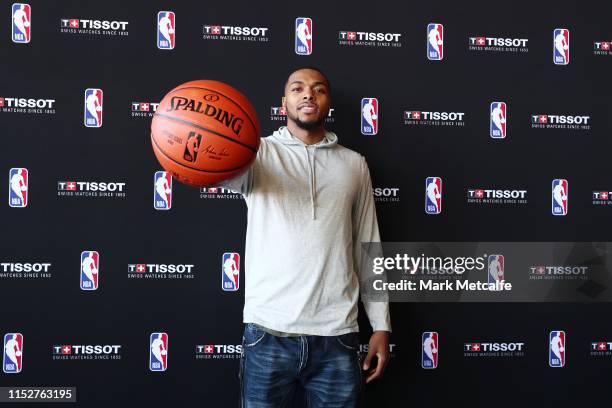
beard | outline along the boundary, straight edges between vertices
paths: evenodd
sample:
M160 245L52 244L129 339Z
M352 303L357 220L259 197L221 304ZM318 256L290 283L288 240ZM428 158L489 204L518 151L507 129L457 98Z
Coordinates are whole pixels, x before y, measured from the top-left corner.
M296 114L295 116L287 112L287 115L288 119L292 120L298 127L304 130L310 131L318 129L322 127L324 121L323 117L317 120L311 121L302 121Z

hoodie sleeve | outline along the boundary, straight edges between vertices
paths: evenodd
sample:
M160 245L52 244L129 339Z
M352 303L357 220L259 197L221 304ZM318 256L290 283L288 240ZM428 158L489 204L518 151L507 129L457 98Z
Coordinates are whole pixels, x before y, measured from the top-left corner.
M353 235L354 267L358 274L362 296L362 301L370 323L374 331L382 330L391 332L391 328L388 297L385 297L386 301L369 301L365 300L363 295L366 285L372 285L372 276L368 276L367 271L361 270L362 248L362 243L373 242L380 242L380 239L372 188L370 173L364 157L361 157L360 170L361 182L356 201L353 206Z
M252 188L253 178L253 165L251 165L248 170L237 176L231 179L225 180L221 182L216 184L215 187L219 187L228 189L236 192L241 194L245 197L249 194Z

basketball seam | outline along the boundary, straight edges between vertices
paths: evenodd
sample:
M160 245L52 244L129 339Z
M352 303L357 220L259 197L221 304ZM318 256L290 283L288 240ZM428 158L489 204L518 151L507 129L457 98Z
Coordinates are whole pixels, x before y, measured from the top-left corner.
M188 125L192 126L199 129L213 134L240 145L250 150L254 153L256 153L256 149L249 145L213 130L197 124L184 119L174 117L162 114L155 113L155 116L173 121L179 122Z
M226 173L242 169L249 163L246 163L241 166L229 169L223 170L204 170L192 167L176 160L163 151L153 136L153 133L151 133L151 138L153 142L161 154L163 154L166 158L179 165L196 171L207 173Z
M187 89L200 89L220 94L229 100L241 110L246 116L251 123L251 124L256 131L258 130L256 125L253 120L250 116L248 112L237 102L228 96L216 90L202 87L190 86L189 87L185 87L173 90L169 93L173 93L180 90Z

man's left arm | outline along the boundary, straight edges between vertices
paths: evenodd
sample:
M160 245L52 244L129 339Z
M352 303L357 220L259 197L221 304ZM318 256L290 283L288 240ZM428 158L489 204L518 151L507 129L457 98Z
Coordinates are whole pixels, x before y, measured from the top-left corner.
M362 263L362 243L380 242L380 238L373 195L370 173L365 158L361 157L361 183L357 199L353 207L353 238L354 266L359 276L360 288L362 295L366 284L371 284L371 271L364 270ZM368 353L364 361L363 369L368 370L367 374L366 383L381 377L389 361L389 334L391 330L389 307L388 301L370 301L362 296L362 301L373 331L369 344ZM378 359L376 368L369 370L374 356Z

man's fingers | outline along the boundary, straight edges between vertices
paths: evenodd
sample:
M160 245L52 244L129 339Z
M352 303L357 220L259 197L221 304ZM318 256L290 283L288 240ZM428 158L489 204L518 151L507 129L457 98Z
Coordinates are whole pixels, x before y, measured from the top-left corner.
M363 365L363 369L366 370L370 367L371 361L373 357L376 354L372 351L368 351L368 352L364 361Z

